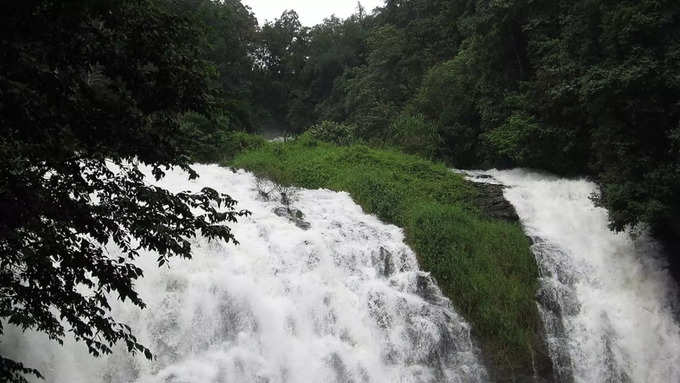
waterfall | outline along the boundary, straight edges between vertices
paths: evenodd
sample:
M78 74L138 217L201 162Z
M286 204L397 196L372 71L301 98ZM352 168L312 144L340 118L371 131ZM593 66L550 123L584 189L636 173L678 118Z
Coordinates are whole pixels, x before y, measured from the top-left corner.
M402 230L364 213L348 194L322 190L301 190L291 205L303 213L285 217L278 201L264 200L257 190L253 174L212 166L196 166L200 179L188 182L187 175L173 170L158 184L172 191L197 190L207 186L228 194L240 202L237 208L250 210L254 214L231 225L241 245L235 246L198 238L193 241L193 260L173 260L170 267L156 268L152 254L138 260L146 275L136 286L148 306L144 311L119 302L113 302L114 316L130 325L139 339L157 355L154 361L129 355L120 344L111 355L94 360L83 345L67 339L62 348L39 333L22 333L7 327L0 346L0 353L40 370L48 383L137 382L189 383L232 382L282 383L287 382L479 382L487 379L470 336L470 329L439 290L429 275L419 270L414 253L405 244Z
M585 180L566 180L522 170L500 171L495 170L486 172L465 172L473 181L505 184L505 197L516 209L526 232L534 241L532 248L539 266L541 287L539 293L540 309L544 319L550 350L558 382L614 382L655 383L680 382L680 329L677 318L678 298L676 283L672 280L656 243L644 234L615 233L608 230L607 210L593 206L590 196L598 191L596 185Z

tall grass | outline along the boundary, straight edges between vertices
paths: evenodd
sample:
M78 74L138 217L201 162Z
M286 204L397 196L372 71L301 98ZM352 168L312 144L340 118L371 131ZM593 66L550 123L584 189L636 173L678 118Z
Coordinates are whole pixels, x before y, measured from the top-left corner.
M287 143L272 143L240 154L227 165L246 169L280 183L310 188L325 188L348 192L365 211L376 215L383 220L404 228L408 243L417 254L421 267L433 275L445 294L471 325L485 355L495 365L498 374L510 376L531 371L535 350L542 349L539 318L535 302L535 294L538 286L536 265L529 249L530 244L518 224L488 219L475 206L476 190L460 176L449 171L445 166L395 151L373 149L363 145L334 146L304 136L296 141Z

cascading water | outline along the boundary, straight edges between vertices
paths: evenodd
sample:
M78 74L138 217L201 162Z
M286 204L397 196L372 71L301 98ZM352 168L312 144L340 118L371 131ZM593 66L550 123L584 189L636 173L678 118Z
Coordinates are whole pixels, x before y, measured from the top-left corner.
M227 193L239 201L239 208L251 210L253 215L232 226L241 245L235 246L198 239L194 241L194 260L174 260L170 269L156 267L153 255L139 260L146 274L136 285L149 308L140 311L125 304L115 303L114 315L132 326L141 341L155 352L157 359L151 362L139 357L132 357L119 345L109 357L92 359L82 345L68 340L62 349L39 334L7 331L2 340L0 353L39 369L50 383L126 382L203 383L216 382L477 382L486 380L486 373L477 358L469 333L469 327L455 312L428 275L419 271L414 254L404 243L402 231L362 212L347 194L321 190L300 192L294 207L305 213L303 219L311 225L308 231L295 225L293 217L280 217L273 212L281 204L258 198L255 178L249 173L210 166L195 166L201 177L190 183L184 173L172 172L159 184L173 191L199 190L206 185Z
M565 180L521 170L495 171L466 173L473 181L499 183L507 186L503 194L516 208L526 232L534 241L533 249L541 275L540 304L548 336L548 344L558 380L562 382L616 382L655 383L680 382L680 327L677 320L678 297L675 283L667 271L655 243L643 235L635 239L626 233L615 234L607 229L607 211L594 205L589 196L599 191L595 184L582 180Z

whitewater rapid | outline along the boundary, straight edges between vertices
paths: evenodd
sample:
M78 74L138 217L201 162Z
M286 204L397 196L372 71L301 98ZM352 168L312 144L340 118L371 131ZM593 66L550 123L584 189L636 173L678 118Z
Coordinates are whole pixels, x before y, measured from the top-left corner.
M250 173L211 166L195 166L201 178L190 182L182 171L171 172L158 184L176 192L187 190L197 191L206 186L228 194L239 202L238 209L249 209L254 214L231 225L241 245L235 246L199 238L193 241L193 260L172 260L170 268L158 268L152 255L144 257L138 262L145 272L136 287L149 307L143 311L118 302L113 305L114 315L130 325L139 339L155 353L156 359L150 363L141 356L131 357L120 344L112 355L97 359L90 357L82 345L69 340L61 348L39 334L6 330L0 352L41 370L48 383L138 382L193 383L251 382L255 383L362 382L484 382L487 375L470 338L470 329L426 273L419 271L414 253L405 244L402 230L364 213L347 194L323 190L301 190L291 205L304 213L302 219L312 225L307 231L273 212L282 205L277 200L264 200L256 189L256 179ZM116 248L110 248L111 255L116 256Z
M523 170L466 172L473 181L504 184L504 196L516 209L526 233L534 240L533 249L541 274L540 307L548 335L547 341L559 382L657 383L680 382L680 327L678 323L677 288L668 271L657 244L642 233L636 239L627 233L614 233L609 230L606 210L594 206L590 196L598 191L597 185L585 180L566 180Z

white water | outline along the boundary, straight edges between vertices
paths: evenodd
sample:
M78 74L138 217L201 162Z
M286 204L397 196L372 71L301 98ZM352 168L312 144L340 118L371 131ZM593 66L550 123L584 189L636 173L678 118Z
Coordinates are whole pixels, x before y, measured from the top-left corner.
M141 357L131 358L120 345L110 357L92 359L82 345L69 341L60 348L42 336L8 331L1 343L3 355L21 360L41 371L49 383L138 382L190 383L231 382L284 383L331 382L476 382L485 380L486 372L479 362L469 336L469 327L454 311L427 274L419 271L414 254L405 244L402 231L362 212L347 194L322 190L301 192L294 206L303 212L312 229L305 231L272 212L280 204L258 199L254 177L242 171L237 173L215 166L196 166L201 179L190 183L184 173L171 172L160 184L174 191L199 190L206 185L229 194L239 202L238 208L252 211L253 215L232 225L240 247L202 240L194 241L194 260L188 261L174 260L170 269L155 267L153 256L144 257L140 264L145 270L145 278L136 286L149 307L142 311L118 303L114 305L115 316L131 325L141 341L155 352L157 359L151 363Z
M533 248L541 274L541 308L549 336L549 346L560 381L657 383L680 382L680 331L674 306L678 300L676 288L653 242L643 236L635 240L625 233L615 234L607 229L607 211L594 205L588 196L598 191L595 184L582 180L565 180L521 170L506 171L467 172L475 181L496 182L506 185L505 196L515 207L527 234L534 240Z

